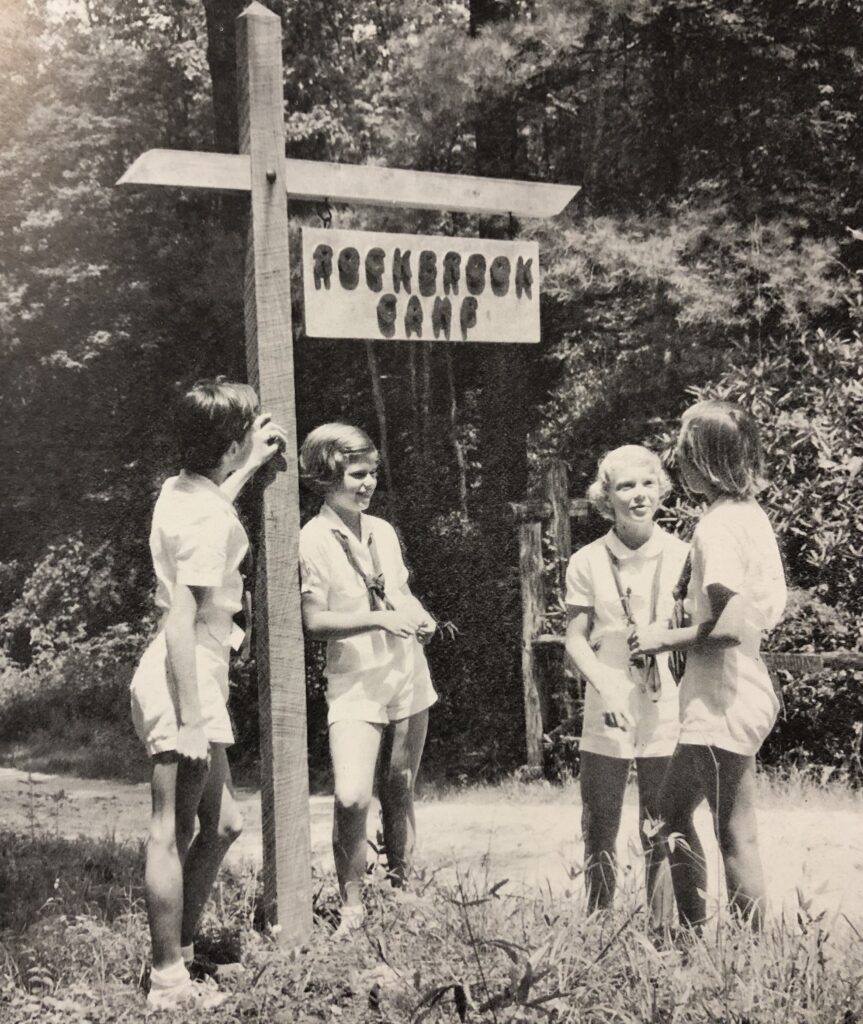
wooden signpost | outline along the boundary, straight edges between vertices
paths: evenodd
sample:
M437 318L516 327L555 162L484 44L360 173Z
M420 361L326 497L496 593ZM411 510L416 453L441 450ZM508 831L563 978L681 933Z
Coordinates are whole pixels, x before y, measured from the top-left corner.
M288 197L377 205L448 210L480 214L509 213L525 217L547 217L560 212L576 194L578 187L285 159L281 23L278 17L256 1L239 16L237 33L240 121L240 155L157 150L142 154L122 177L119 183L251 191L251 213L246 259L245 300L246 348L249 380L258 390L263 407L285 428L287 472L279 473L265 491L256 620L261 735L263 855L266 916L284 946L297 946L310 934L312 914L304 661L299 589L297 585L298 508L299 504L288 242ZM533 294L529 302L538 301L538 259L535 253ZM510 264L510 290L516 292L517 254ZM462 337L461 306L458 321L452 314L451 335ZM467 331L467 340L478 339L479 312ZM431 240L410 236L418 251L431 248ZM507 297L495 295L488 278L489 309ZM423 309L423 327L433 321L434 302L430 310ZM408 306L392 320L403 325ZM539 335L505 339L515 341L536 340ZM530 246L517 243L523 260ZM472 251L485 244L471 238ZM450 252L457 240L443 239Z

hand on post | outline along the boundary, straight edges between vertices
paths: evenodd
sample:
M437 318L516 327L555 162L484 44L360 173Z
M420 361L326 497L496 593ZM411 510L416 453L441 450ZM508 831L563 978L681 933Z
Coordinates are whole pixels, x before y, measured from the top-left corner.
M266 463L278 453L285 450L287 443L287 437L284 430L277 424L273 422L271 416L265 412L256 417L252 430L252 445L248 460L249 465L259 467Z

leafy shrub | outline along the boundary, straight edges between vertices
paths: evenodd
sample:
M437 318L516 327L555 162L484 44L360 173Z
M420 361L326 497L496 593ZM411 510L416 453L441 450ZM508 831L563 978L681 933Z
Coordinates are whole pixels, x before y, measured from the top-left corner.
M116 620L123 603L123 580L117 571L110 546L105 542L92 549L77 535L50 547L25 581L19 598L9 611L0 618L0 638L7 653L15 660L25 665L50 659L101 633Z
M784 767L803 766L818 768L826 775L836 772L854 782L863 782L863 763L861 759L861 736L863 732L863 672L846 669L826 669L816 673L798 674L780 670L777 674L782 686L785 710L760 754L765 763ZM852 612L827 605L810 592L798 591L791 593L785 617L768 639L771 650L799 652L860 649L863 632L863 619Z
M765 344L762 356L754 362L739 357L715 383L691 391L695 398L726 398L750 409L758 421L767 458L770 487L761 495L781 542L790 579L796 586L809 587L831 604L858 605L863 597L863 418L863 336L855 331L849 336L818 331Z
M119 624L50 658L46 654L26 668L0 657L0 743L22 746L37 758L42 770L70 771L86 775L128 775L137 779L142 774L143 750L133 732L129 709L129 685L134 667L147 641L147 633L134 630L127 624Z
M411 586L439 623L452 621L457 631L450 637L438 634L426 650L439 702L432 710L425 763L430 773L445 773L464 780L492 779L524 761L524 716L521 686L519 682L521 615L514 527L511 534L514 549L490 551L477 522L456 512L423 521L421 508L414 523L403 523L412 538L409 554L417 575Z

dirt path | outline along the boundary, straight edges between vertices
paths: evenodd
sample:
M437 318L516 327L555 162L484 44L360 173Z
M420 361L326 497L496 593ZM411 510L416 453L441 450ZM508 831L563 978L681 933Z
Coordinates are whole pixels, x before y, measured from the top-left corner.
M535 794L528 790L509 800L494 790L476 791L443 800L420 800L416 808L420 843L417 862L451 879L457 868L480 882L509 878L508 892L542 887L564 898L567 891L579 891L581 881L571 882L570 870L581 863L579 811L576 789L548 790L538 787ZM828 799L825 806L799 796L780 804L777 797L758 812L761 844L773 909L797 910L798 890L811 901L810 912L844 913L863 932L863 817L860 807ZM115 835L119 839L136 841L144 835L149 808L148 786L25 773L9 768L0 769L0 823L27 832L34 820L41 831L70 837ZM260 861L260 794L246 790L239 793L246 823L244 834L229 856L233 865ZM313 860L327 872L332 868L330 841L332 798L315 796L310 801ZM626 802L618 850L623 870L637 876L640 869L635 803ZM703 808L695 819L708 853L710 894L717 894L717 854L707 813ZM377 814L369 815L370 839L377 829Z

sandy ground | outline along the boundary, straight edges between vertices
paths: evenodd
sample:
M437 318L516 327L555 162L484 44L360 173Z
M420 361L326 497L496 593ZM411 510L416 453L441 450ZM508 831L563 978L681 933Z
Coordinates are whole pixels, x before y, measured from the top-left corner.
M537 787L535 792L525 788L508 797L505 790L472 791L449 798L419 801L416 808L419 839L417 863L443 880L452 880L457 870L480 884L509 879L506 892L528 892L540 888L562 898L579 891L582 883L571 879L581 860L578 789L553 790ZM773 912L797 910L799 890L813 914L823 910L830 916L844 915L863 933L863 805L849 800L796 796L770 798L758 813L761 844ZM70 837L115 835L118 839L136 841L144 837L149 809L148 786L36 774L30 776L13 768L0 768L0 823L27 832L35 821L40 831ZM261 862L260 797L256 791L242 790L238 793L246 823L244 833L229 855L229 863ZM310 802L312 860L326 872L332 869L330 842L332 797L313 797ZM629 799L625 807L618 851L622 869L636 878L640 871L636 807ZM715 899L719 875L717 853L706 808L702 808L695 819L709 858L709 892ZM376 809L369 815L369 835L373 840L378 822Z

